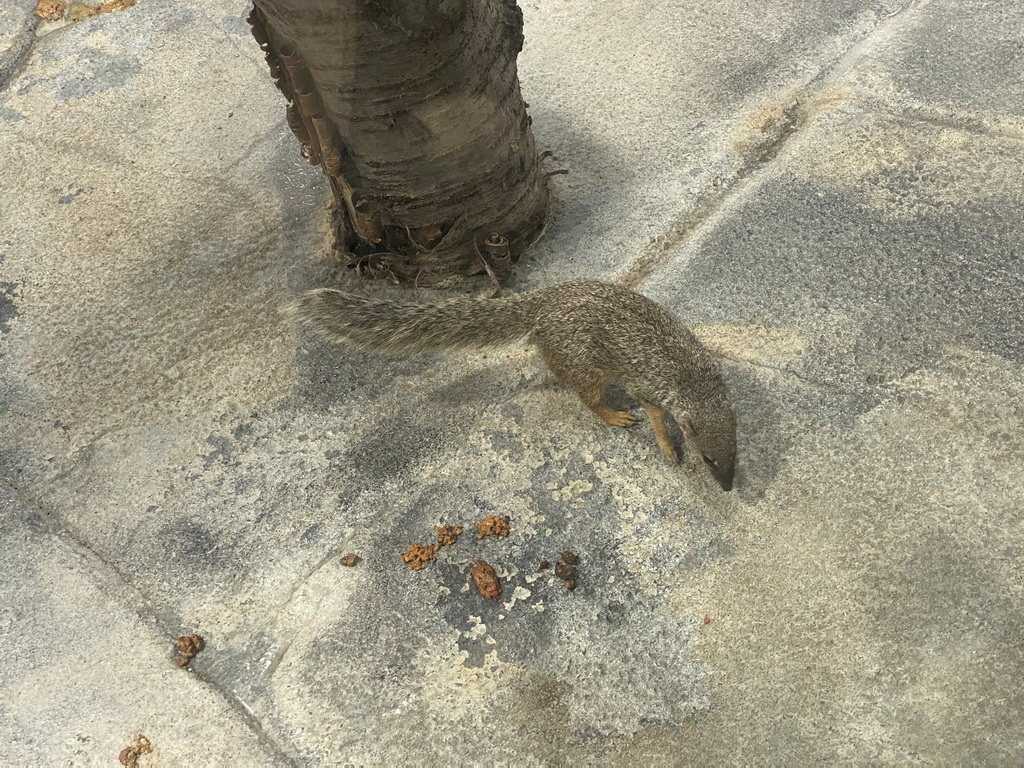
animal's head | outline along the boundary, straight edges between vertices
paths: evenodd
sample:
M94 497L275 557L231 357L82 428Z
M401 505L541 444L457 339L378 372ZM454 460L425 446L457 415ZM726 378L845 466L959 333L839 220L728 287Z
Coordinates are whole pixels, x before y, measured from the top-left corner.
M734 408L725 399L716 399L686 406L675 417L687 441L701 456L704 463L714 478L726 492L732 489L735 470L736 454L736 420Z

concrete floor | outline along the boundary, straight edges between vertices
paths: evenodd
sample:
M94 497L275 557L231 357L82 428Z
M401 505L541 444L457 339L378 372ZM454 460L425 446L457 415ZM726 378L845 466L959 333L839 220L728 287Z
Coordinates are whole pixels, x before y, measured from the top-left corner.
M72 24L33 21L34 1L8 0L0 10L0 524L5 544L0 554L0 764L111 765L144 734L140 765L493 764L1024 764L1024 221L1024 5L974 0L620 4L558 0L524 3L527 43L518 64L539 147L558 157L548 235L519 265L512 292L582 276L624 281L672 308L721 356L739 416L740 467L735 492L722 493L707 475L664 464L647 423L612 431L588 413L527 348L403 361L318 344L291 329L277 308L327 279L327 185L301 157L239 1L155 0ZM443 523L466 525L467 533L424 571L409 571L400 555ZM467 582L475 558L492 562L505 585L501 601L484 601ZM581 557L574 592L537 565L566 549ZM477 541L471 526L488 514L510 517L510 537ZM175 640L197 632L206 646L187 667L176 667ZM390 287L353 282L355 289L390 296Z

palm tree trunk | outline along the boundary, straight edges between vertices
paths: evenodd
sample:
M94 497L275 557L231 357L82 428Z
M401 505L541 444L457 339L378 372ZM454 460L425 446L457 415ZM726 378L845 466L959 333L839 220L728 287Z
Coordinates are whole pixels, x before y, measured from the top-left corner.
M334 194L335 246L349 265L366 274L426 285L448 284L484 271L486 262L499 273L504 252L514 259L542 234L547 210L547 189L518 81L515 59L523 44L522 15L514 0L257 0L249 20L279 87L288 100L287 120L310 161L322 167Z

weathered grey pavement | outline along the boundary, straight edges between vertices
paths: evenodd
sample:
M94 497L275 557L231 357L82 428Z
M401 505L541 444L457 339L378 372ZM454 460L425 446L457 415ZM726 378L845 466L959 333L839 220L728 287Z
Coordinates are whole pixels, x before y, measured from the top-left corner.
M525 3L527 45L519 68L540 148L554 150L553 209L547 236L521 264L511 291L587 275L623 280L672 307L721 354L740 416L738 490L725 495L707 475L664 464L646 421L629 431L604 427L525 350L402 361L318 345L291 330L277 308L327 279L326 184L302 159L238 0L143 0L136 7L67 25L31 22L32 1L7 0L0 9L0 363L3 395L0 581L0 764L110 765L143 734L154 749L139 764L1013 764L1024 763L1024 45L1024 4L967 0L717 3ZM444 522L468 526L461 540L418 573L400 560L408 545ZM485 601L466 584L474 557L494 564L505 585L501 601ZM581 557L573 593L537 565L566 549ZM476 541L471 525L490 513L511 518L508 539ZM197 632L207 645L186 669L175 666L175 639ZM356 289L391 295L387 286L356 283ZM338 562L349 551L363 558L353 569Z

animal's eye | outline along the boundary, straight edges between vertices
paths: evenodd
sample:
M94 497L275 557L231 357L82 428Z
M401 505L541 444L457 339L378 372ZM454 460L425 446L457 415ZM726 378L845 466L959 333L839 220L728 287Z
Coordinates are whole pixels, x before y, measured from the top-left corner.
M708 456L703 454L702 458L705 463L711 466L717 467L718 466L717 462Z

